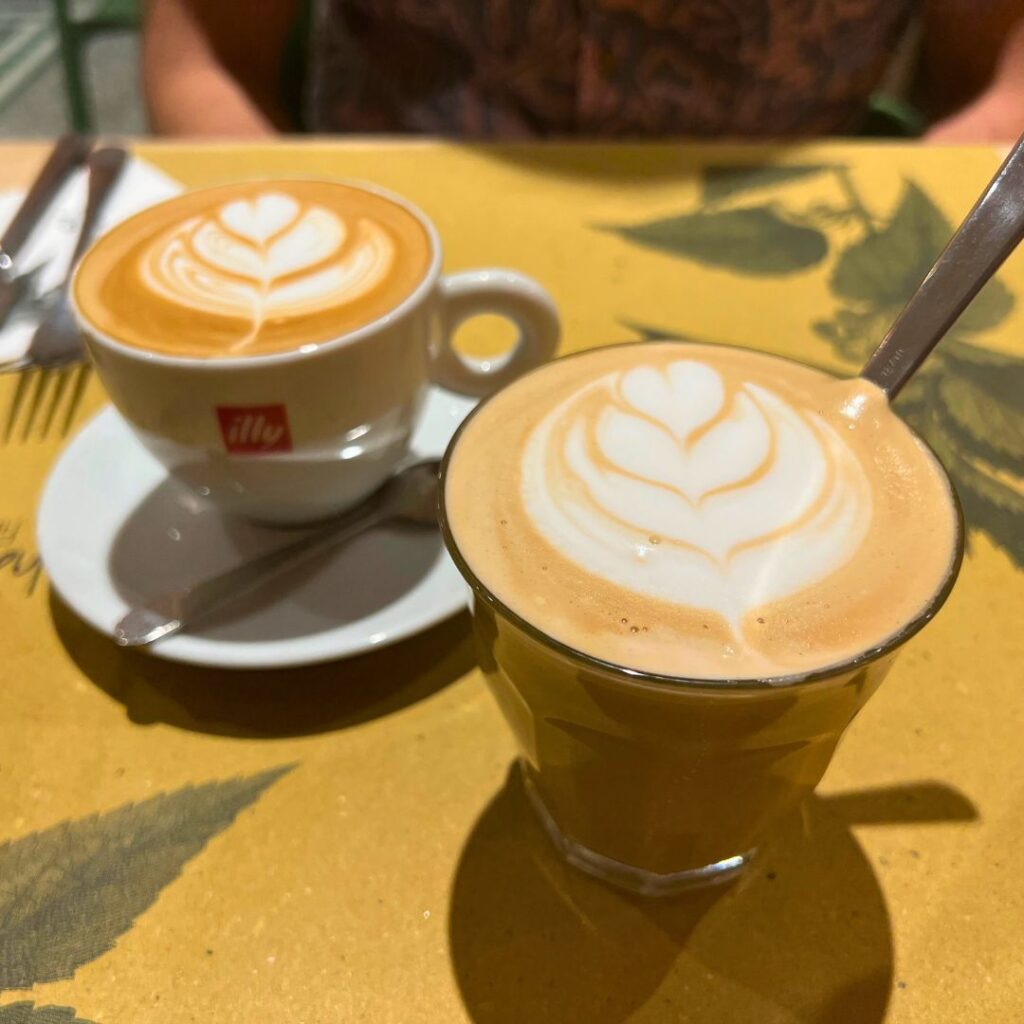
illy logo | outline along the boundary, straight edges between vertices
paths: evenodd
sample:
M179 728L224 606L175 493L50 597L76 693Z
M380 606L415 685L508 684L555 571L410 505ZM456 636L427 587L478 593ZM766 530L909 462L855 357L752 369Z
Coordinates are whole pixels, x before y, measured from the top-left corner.
M291 451L292 447L285 406L281 404L242 407L230 406L217 406L216 411L225 448L230 453L247 453L252 454Z

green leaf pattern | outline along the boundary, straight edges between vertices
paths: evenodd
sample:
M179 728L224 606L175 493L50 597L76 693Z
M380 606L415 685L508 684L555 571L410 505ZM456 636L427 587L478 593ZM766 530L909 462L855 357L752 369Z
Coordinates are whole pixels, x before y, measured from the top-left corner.
M830 287L835 295L847 303L836 312L831 329L838 340L837 353L853 361L864 361L882 337L885 329L923 279L952 234L952 226L924 191L913 182L905 182L902 195L890 220L881 230L871 232L842 251L835 262L830 279ZM981 292L953 328L953 335L985 331L997 326L1013 308L1013 297L1000 280L994 279ZM826 321L814 324L817 334L831 341Z
M180 873L182 866L291 766L284 766L250 776L190 786L99 815L61 824L0 846L0 989L23 989L38 983L70 978L79 967L105 953Z
M947 376L937 376L937 398L958 441L958 446L1015 475L1024 475L1024 417L1019 409L999 399L975 379L963 374L952 373ZM1020 401L1024 401L1024 391L1020 391Z
M779 276L810 268L824 259L828 246L826 235L818 229L795 223L770 206L763 205L707 212L701 210L631 226L614 226L607 229L636 244L738 273L760 276Z
M705 168L699 208L643 224L610 228L626 241L706 265L758 277L794 273L812 268L826 257L829 243L821 228L843 211L821 209L816 226L813 214L783 205L783 195L768 205L733 207L753 190L778 188L810 175L833 173L851 215L861 226L860 235L835 255L828 282L837 304L831 316L812 321L810 330L853 370L863 364L952 235L952 224L917 182L905 180L898 202L887 217L877 217L858 194L848 169L824 165L767 165L759 167ZM999 326L1013 310L1014 296L997 277L987 284L897 401L897 409L930 443L954 477L971 530L985 532L1020 568L1024 566L1024 358L983 348L974 336Z
M91 1024L93 1023L77 1016L73 1008L53 1005L37 1006L28 1001L24 1001L0 1006L0 1024Z
M721 166L709 165L702 170L702 201L708 205L732 198L737 195L758 188L767 188L790 183L832 169L827 165L752 165L748 166L726 165Z
M906 182L902 196L889 223L881 230L867 233L862 239L850 245L837 258L830 279L831 290L841 299L863 302L875 307L900 307L929 270L934 258L949 239L949 227L941 213L919 187L911 182Z

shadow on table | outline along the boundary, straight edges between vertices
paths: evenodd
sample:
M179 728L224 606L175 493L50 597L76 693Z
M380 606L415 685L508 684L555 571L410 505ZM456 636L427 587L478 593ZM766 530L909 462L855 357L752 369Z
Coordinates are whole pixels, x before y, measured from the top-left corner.
M118 649L110 640L79 620L51 589L50 608L56 632L67 653L86 677L124 706L130 720L141 723L163 722L183 729L229 736L281 737L338 730L393 713L435 693L471 670L475 664L469 616L463 613L430 630L402 642L349 659L295 669L260 671L213 669L164 661L142 652Z
M707 1024L801 1020L818 1024L876 1024L884 1019L893 977L893 949L890 923L879 881L849 827L858 823L961 821L977 818L976 808L961 794L944 784L927 782L811 799L802 813L788 820L762 849L747 876L733 885L668 900L647 900L616 891L565 865L554 853L527 803L518 771L514 772L478 821L464 849L456 875L450 917L450 946L459 986L471 1019L478 1024L562 1024L567 1021L607 1024L623 1021L646 1003L646 1019Z

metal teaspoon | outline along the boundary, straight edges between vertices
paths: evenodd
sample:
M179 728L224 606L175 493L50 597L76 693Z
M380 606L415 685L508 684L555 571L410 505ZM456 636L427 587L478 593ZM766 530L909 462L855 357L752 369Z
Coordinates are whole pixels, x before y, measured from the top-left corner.
M384 522L395 521L421 526L436 526L436 516L439 461L430 460L411 465L397 473L357 507L294 540L255 558L184 588L155 596L143 606L133 609L120 620L113 632L119 646L130 647L146 645L197 623L236 599L257 589L278 576Z
M1022 136L964 220L861 371L860 376L882 389L891 402L928 355L995 272L1024 237L1024 140Z

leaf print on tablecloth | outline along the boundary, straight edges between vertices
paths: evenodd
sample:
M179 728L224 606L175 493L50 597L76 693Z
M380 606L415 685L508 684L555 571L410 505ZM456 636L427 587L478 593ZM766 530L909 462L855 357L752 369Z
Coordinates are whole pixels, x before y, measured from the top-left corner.
M785 218L775 206L762 205L728 210L696 211L634 225L599 225L604 229L638 245L737 273L759 276L785 275L810 268L824 259L828 249L827 237L816 228L797 224Z
M896 409L905 420L929 442L953 479L969 526L988 535L992 542L1006 552L1019 568L1024 568L1024 488L1022 478L985 457L986 447L994 435L991 429L981 445L971 435L965 435L956 423L944 398L938 393L944 379L933 372L913 382L896 400ZM1017 412L1018 428L1024 414Z
M93 1023L77 1016L74 1008L54 1005L36 1006L30 1001L23 1001L0 1007L0 1024L91 1024Z
M1013 309L1014 297L999 278L993 278L981 291L898 399L895 407L934 448L957 485L969 528L984 532L1024 569L1024 535L1020 518L1024 513L1024 360L1012 355L987 350L966 340L1000 325ZM953 226L927 194L915 182L907 181L891 218L878 231L871 228L839 254L830 278L830 288L843 302L830 319L816 320L811 326L853 370L867 359L953 234Z
M976 335L1002 325L1014 307L1014 296L999 278L990 280L900 396L896 409L932 444L956 483L970 530L984 532L1023 570L1024 558L1024 358L987 349L973 342ZM861 227L857 237L837 254L828 281L838 304L831 315L811 321L810 328L854 374L863 365L953 234L953 225L918 183L907 180L888 219L868 208L848 167L823 165L814 169L831 172L844 197L844 215ZM769 241L774 232L818 232L804 223L826 224L829 218L815 208L802 212L778 202L748 209L723 209L714 205L760 185L783 184L802 175L768 174L798 168L708 168L704 176L704 209L691 214L613 230L630 241L683 257L757 276L802 269L785 261L794 255L809 258L813 248L808 242L773 250ZM644 340L672 337L696 341L684 331L654 329L623 319ZM763 234L761 246L749 243ZM815 365L812 352L803 361ZM821 257L827 247L822 235Z
M830 286L835 295L848 300L867 302L874 306L901 306L924 277L938 254L951 237L951 227L941 212L917 184L907 181L891 220L882 229L868 233L841 252L836 261L830 279Z
M939 377L936 385L941 406L947 418L950 431L956 436L960 446L1004 471L1024 476L1024 411L1019 405L1005 404L967 376L951 375Z
M1024 476L1024 359L948 340L941 352L946 371L938 382L939 396L961 436L974 453L1015 474Z
M111 949L118 939L179 874L184 864L225 828L271 784L292 768L287 765L249 776L190 786L101 814L62 824L0 845L0 989L19 989L72 976L79 967Z
M835 262L829 284L834 294L849 304L839 309L832 320L819 320L814 325L816 332L836 347L839 354L852 361L864 362L879 343L889 325L929 271L935 259L952 236L953 227L928 195L915 182L907 181L892 217L882 229L868 232L841 252ZM999 279L995 278L985 286L952 329L957 333L974 333L991 329L1003 321L1013 308L1013 296Z
M709 165L701 170L702 199L704 203L713 204L750 190L786 184L833 169L831 165L790 165L760 164L747 166Z
M723 342L713 339L705 339L689 334L683 334L668 328L661 328L628 319L623 318L618 321L622 326L637 336L626 339L623 343L658 341L682 341L699 344L724 344Z

